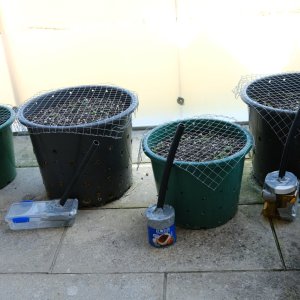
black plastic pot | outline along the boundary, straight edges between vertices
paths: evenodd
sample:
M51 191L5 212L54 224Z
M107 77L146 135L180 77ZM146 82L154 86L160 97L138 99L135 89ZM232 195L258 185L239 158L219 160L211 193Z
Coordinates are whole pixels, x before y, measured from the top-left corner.
M253 174L258 183L262 185L267 174L271 172L279 169L282 154L286 137L296 114L296 110L289 109L285 109L285 102L284 94L295 95L300 94L300 73L291 73L287 74L282 74L264 77L256 80L248 84L243 90L241 94L241 98L249 106L249 124L250 130L254 138L253 159ZM299 179L300 175L300 137L299 135L294 138L289 156L287 170L293 172ZM261 103L260 99L277 101L282 108L274 107L271 105L266 105Z
M138 103L136 96L128 91L120 88L106 86L104 88L115 94L125 95L130 101L125 109L119 114L114 116L109 119L101 120L91 123L73 126L44 126L40 124L35 124L27 119L33 113L37 114L36 104L42 101L48 101L51 106L50 97L58 95L62 98L64 91L67 94L71 92L77 95L87 90L86 86L65 89L56 91L36 97L24 105L19 112L19 119L21 123L28 127L33 147L41 172L48 196L51 199L60 198L66 188L79 164L95 139L99 141L100 145L94 154L86 167L84 172L79 177L77 183L70 193L69 198L75 197L78 198L80 207L100 206L106 203L119 198L132 185L131 154L131 137L132 133L131 120L131 115ZM116 130L116 123L119 127L118 137L114 136L114 130ZM103 86L88 87L90 88L103 90Z

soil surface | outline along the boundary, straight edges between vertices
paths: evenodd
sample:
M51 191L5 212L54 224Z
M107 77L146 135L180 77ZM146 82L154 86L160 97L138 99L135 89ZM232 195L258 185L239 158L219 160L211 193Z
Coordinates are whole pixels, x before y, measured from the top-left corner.
M281 92L283 93L277 93L273 96L257 96L251 97L251 99L265 106L274 108L278 109L282 109L294 111L297 111L300 105L300 93L287 93Z
M181 139L176 153L175 160L181 161L198 162L202 162L225 158L241 150L245 146L246 142L238 136L230 136L219 133L208 132L204 133L199 133L191 135L187 132L185 132ZM162 141L157 144L152 150L155 153L161 156L166 158L168 154L173 138L174 137L169 137Z
M41 100L41 104L33 110L32 109L30 114L25 115L28 120L34 123L43 125L54 126L68 126L92 123L96 121L108 119L119 114L127 109L130 105L130 101L118 100L108 98L88 97L70 98L66 101L58 101L54 100L50 107L43 107L46 105Z
M247 93L250 98L255 101L265 106L270 107L277 109L283 109L292 111L296 111L299 107L300 103L300 73L293 74L284 74L267 78L261 79L249 85L247 89Z

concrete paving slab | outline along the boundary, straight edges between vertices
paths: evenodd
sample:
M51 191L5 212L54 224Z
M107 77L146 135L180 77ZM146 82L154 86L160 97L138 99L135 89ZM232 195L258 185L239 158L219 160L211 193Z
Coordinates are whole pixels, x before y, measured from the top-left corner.
M3 224L5 224L4 217L6 213L5 211L0 209L0 225Z
M178 241L174 246L163 249L152 248L148 243L146 235L146 221L144 217L144 209L116 209L81 211L80 212L73 227L68 228L54 268L54 272L63 273L83 273L142 272L152 272L218 270L245 270L268 269L278 269L282 268L281 262L269 224L260 214L261 207L257 205L241 206L237 215L228 223L218 228L207 230L193 230L177 229Z
M6 209L14 202L15 202L27 199L34 199L38 200L42 199L46 199L46 193L39 170L39 168L35 167L31 167L27 168L17 168L17 175L13 182L12 182L4 188L0 190L0 209Z
M275 229L284 260L287 268L292 269L300 269L300 219L298 215L294 222L288 222L280 220L273 220ZM298 214L300 214L300 205L298 205Z
M157 197L157 193L151 163L146 163L144 164L140 164L137 170L137 164L134 164L132 168L133 178L133 186L126 192L122 198L106 205L105 208L117 208L140 207L147 207L156 201ZM35 199L46 199L46 193L38 167L30 167L28 168L17 168L17 176L13 182L1 190L0 195L0 209L4 209L14 202L30 196ZM261 189L253 180L251 176L251 162L246 159L240 195L240 204L253 204L263 202L260 195Z
M33 150L31 142L29 135L23 135L17 136L19 135L13 137L14 144L14 149L15 153L16 165L18 167L31 167L38 166Z
M126 299L130 300L135 299L163 299L163 274L112 274L106 275L102 274L92 275L87 274L81 275L68 275L38 274L7 275L0 275L0 299L21 299L25 300L40 299L53 299L57 300L62 299L105 299L107 300Z
M105 208L115 208L138 207L147 207L156 201L157 194L151 163L139 164L138 170L136 164L133 165L132 169L134 181L132 187L124 195L121 199L113 202L105 206ZM38 167L30 167L28 168L17 168L17 176L13 182L1 190L0 197L0 210L8 207L10 203L23 199L26 196L31 196L36 199L46 199L46 193ZM240 204L253 204L263 202L260 195L261 189L251 177L251 162L246 159L240 195Z
M155 186L155 182L152 170L151 164L140 164L138 170L136 163L132 167L133 179L133 183L130 189L118 200L112 202L102 207L105 208L124 208L143 207L147 207L152 204L154 204L157 200L157 194Z
M244 168L240 193L239 202L241 204L252 204L263 203L262 196L261 198L262 187L260 187L254 179L252 172L252 163L251 159L245 159Z
M285 272L236 272L200 273L194 274L190 273L182 274L168 274L167 279L167 288L166 299L179 300L183 299L187 300L198 299L220 299L224 300L241 299L269 300L284 299L300 299L300 272L283 271Z
M28 168L17 168L17 175L14 181L12 182L0 191L0 209L7 209L14 202L26 199L37 199L35 200L47 199L47 196L40 172L38 167L30 167ZM119 199L108 204L103 208L122 208L143 207L147 207L151 204L156 202L157 198L157 193L155 188L155 184L151 166L151 164L142 164L137 171L137 165L133 165L133 186Z
M0 273L44 272L48 272L51 266L64 229L60 228L52 229L26 230L20 231L14 231L10 230L4 221L5 212L0 210L0 239L1 243L0 252ZM0 299L7 299L1 297Z
M150 129L140 130L133 130L132 133L132 159L133 163L139 163L137 162L145 163L150 162L150 159L146 156L142 150L141 146L141 142L145 134L152 129L148 128ZM139 156L140 153L140 158Z

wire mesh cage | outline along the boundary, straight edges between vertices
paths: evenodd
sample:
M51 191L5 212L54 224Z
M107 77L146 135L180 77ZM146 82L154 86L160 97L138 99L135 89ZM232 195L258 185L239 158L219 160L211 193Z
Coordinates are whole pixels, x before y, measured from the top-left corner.
M11 115L9 111L5 110L0 108L0 126L4 124L10 117L10 115Z
M250 149L252 144L252 138L246 130L235 124L216 119L193 118L165 124L149 132L145 138L144 143L144 152L150 151L156 157L162 160L166 159L174 135L179 122L182 122L185 126L185 130L176 153L174 164L183 170L189 173L209 188L215 190L223 181L240 160L244 158L246 154Z
M16 175L15 160L12 135L11 126L15 118L15 114L13 110L8 106L0 105L0 188L2 188L12 181Z
M9 107L0 105L0 127L4 126L8 123L10 124L14 118L15 115L13 111Z
M290 128L300 105L300 72L291 72L289 73L284 73L268 75L252 75L242 77L234 91L237 98L238 96L248 105L249 111L249 126L250 130L253 135L255 143L252 160L254 177L259 184L263 185L266 175L270 172L279 169L281 158ZM288 170L292 172L299 177L300 175L300 167L299 163L300 155L299 151L300 143L299 128L293 139L288 161Z
M27 127L30 134L51 133L70 133L119 138L131 121L131 115L137 107L138 103L137 96L132 92L121 88L110 86L90 85L86 86L71 87L50 91L36 95L27 101L18 111L18 118L21 124Z
M131 159L132 114L138 106L138 98L134 93L123 88L105 85L89 85L85 86L70 87L41 93L33 97L20 107L18 113L18 119L21 124L27 127L35 154L49 199L57 199L62 196L73 177L91 145L96 140L100 145L91 158L84 171L78 174L77 182L70 192L70 196L78 199L80 207L99 206L119 198L132 184Z
M282 74L277 74L265 76L259 75L246 76L241 79L236 89L235 90L236 96L240 96L243 101L251 108L256 110L269 125L278 137L282 144L285 143L291 124L300 105L300 73L280 73Z

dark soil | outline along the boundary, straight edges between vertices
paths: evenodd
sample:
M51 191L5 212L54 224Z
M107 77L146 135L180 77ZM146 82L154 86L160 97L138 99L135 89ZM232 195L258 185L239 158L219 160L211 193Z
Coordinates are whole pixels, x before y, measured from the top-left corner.
M277 109L282 109L286 110L295 111L299 108L300 102L300 73L295 73L293 74L283 74L260 79L258 81L251 83L247 89L247 93L251 99L265 106L270 107Z
M189 132L185 132L182 137L178 148L176 153L175 160L181 161L196 162L204 162L213 160L220 159L227 157L239 151L244 147L246 142L238 136L233 136L223 135L220 133L209 132L190 135ZM152 150L155 153L161 156L166 158L168 154L173 138L174 137L170 137L158 143Z
M31 109L31 113L26 115L27 120L37 124L52 126L68 126L92 123L96 121L107 119L119 114L128 108L130 104L128 101L111 99L110 98L88 97L76 97L63 101L56 101L54 100L50 107L44 107L43 103L33 111Z
M274 108L279 109L289 110L293 111L297 111L299 107L300 103L300 93L287 93L281 92L283 93L276 93L275 95L269 96L259 96L251 98L255 101L265 106Z

